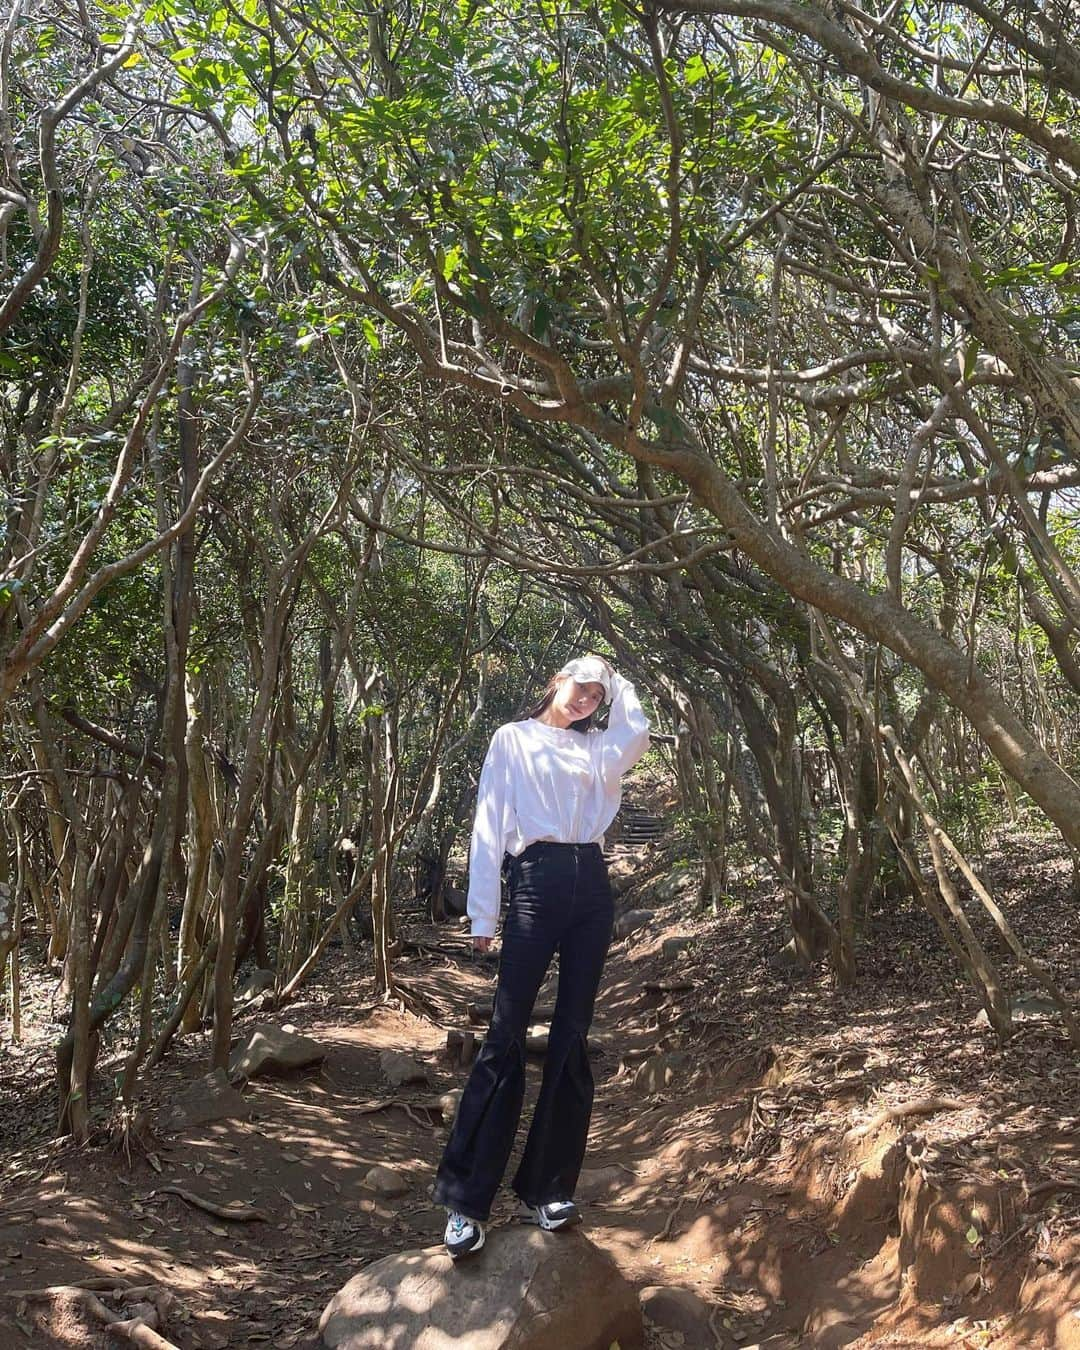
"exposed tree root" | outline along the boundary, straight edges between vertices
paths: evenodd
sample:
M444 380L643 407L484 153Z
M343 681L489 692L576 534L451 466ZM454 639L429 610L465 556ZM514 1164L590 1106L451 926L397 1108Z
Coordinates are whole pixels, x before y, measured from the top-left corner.
M100 1278L81 1281L72 1284L8 1291L7 1296L25 1303L62 1300L79 1309L92 1321L104 1326L109 1333L148 1350L181 1350L177 1345L160 1334L156 1327L165 1323L165 1311L173 1300L169 1293L155 1286L125 1287L113 1279ZM128 1316L110 1310L93 1290L110 1292L131 1303Z
M873 1133L887 1123L913 1116L923 1116L945 1111L954 1111L966 1109L969 1104L955 1099L933 1097L887 1107L880 1111L865 1124L848 1131L845 1137L848 1142L864 1138Z
M657 1242L665 1242L671 1240L673 1227L688 1197L684 1195L669 1212L663 1228L646 1246L650 1247Z
M1059 1191L1080 1192L1080 1180L1076 1180L1061 1178L1051 1178L1032 1187L1026 1191L1026 1203L1030 1209L1032 1201Z
M269 1222L269 1216L263 1211L239 1202L232 1202L227 1205L219 1205L181 1187L170 1185L152 1191L148 1199L158 1195L172 1194L195 1207L217 1217L234 1222Z
M430 1119L423 1119L410 1104L392 1098L385 1098L368 1103L353 1105L350 1109L355 1111L359 1114L372 1114L386 1109L397 1108L403 1110L412 1120L426 1129L430 1129L432 1123ZM436 1103L419 1103L421 1109L441 1112L441 1107Z

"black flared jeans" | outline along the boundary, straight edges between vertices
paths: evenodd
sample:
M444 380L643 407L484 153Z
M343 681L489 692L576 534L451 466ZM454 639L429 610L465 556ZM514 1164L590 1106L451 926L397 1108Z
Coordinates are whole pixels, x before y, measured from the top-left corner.
M469 1077L436 1178L435 1201L476 1220L487 1220L513 1146L523 1102L525 1083L525 1038L535 1001L554 954L559 953L559 980L541 1086L524 1152L513 1182L514 1192L529 1206L572 1199L584 1155L593 1100L593 1079L586 1045L595 998L611 936L614 903L604 860L598 844L557 844L542 842L531 845L511 863L509 912L504 926L498 981L490 1029Z

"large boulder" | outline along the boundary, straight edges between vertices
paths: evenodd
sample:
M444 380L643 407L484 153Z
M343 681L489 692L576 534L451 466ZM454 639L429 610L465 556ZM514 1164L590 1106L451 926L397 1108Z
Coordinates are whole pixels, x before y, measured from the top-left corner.
M491 1230L484 1250L455 1265L440 1247L391 1255L365 1268L336 1294L319 1319L324 1345L334 1350L495 1350L607 1350L617 1343L619 1350L643 1350L643 1321L637 1297L611 1260L578 1231L546 1233L534 1227L516 1226Z
M260 1075L278 1075L287 1074L322 1061L327 1055L326 1048L313 1039L298 1033L293 1028L262 1024L255 1027L247 1039L237 1050L230 1061L229 1078L234 1081L240 1078L250 1078Z

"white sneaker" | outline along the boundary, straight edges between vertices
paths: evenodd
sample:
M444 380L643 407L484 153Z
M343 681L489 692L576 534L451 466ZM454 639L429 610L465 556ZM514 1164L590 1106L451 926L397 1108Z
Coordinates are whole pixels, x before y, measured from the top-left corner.
M554 1201L543 1205L531 1206L522 1203L520 1216L524 1222L534 1223L546 1231L551 1231L578 1223L581 1217L580 1212L573 1201Z
M454 1211L448 1211L448 1220L444 1235L444 1243L448 1254L455 1260L478 1251L484 1246L486 1235L486 1225Z

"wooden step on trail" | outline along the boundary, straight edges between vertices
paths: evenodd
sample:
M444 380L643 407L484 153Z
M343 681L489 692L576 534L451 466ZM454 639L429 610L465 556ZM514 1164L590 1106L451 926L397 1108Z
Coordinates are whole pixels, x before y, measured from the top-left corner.
M475 1058L479 1044L476 1032L471 1029L451 1029L447 1031L446 1046L446 1052L451 1062L463 1068L469 1067Z
M620 813L621 829L620 842L627 844L651 843L663 836L666 831L666 822L663 816L648 812L640 808L624 806Z

